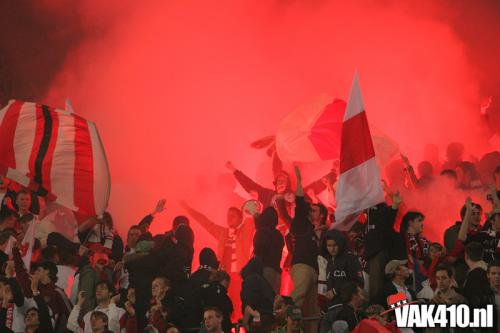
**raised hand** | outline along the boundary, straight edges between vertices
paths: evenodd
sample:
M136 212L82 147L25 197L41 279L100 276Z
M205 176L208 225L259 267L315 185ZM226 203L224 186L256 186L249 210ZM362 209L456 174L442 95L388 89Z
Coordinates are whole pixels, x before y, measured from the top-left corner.
M301 175L301 173L299 167L296 165L294 168L296 177L297 179L297 181L301 181L302 180Z
M132 302L128 301L126 302L125 303L125 308L129 315L133 317L135 316L135 310L133 305Z
M11 278L14 277L15 270L14 261L12 260L10 260L6 262L5 273L5 274L7 278Z
M160 213L165 209L166 199L162 199L158 201L156 206L152 214L153 215Z
M129 288L127 294L127 298L130 303L135 304L136 301L135 290L134 288Z
M77 300L77 304L78 306L82 306L85 301L85 291L81 291L78 293Z
M236 169L231 161L227 161L225 165L228 170L232 172L236 171Z
M37 274L32 274L30 278L31 282L31 289L34 294L38 293L39 278Z

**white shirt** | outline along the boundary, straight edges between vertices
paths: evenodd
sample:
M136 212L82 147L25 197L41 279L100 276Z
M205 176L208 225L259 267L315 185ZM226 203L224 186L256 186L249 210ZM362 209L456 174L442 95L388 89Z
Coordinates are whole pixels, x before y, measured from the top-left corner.
M108 307L102 308L98 306L92 311L90 311L84 315L83 320L83 330L78 323L78 319L81 308L79 305L75 305L68 319L67 328L75 333L93 333L90 318L93 311L100 311L104 313L108 316L108 329L114 333L125 333L125 327L120 328L120 319L125 315L126 311L122 308L118 307L115 304L111 303Z

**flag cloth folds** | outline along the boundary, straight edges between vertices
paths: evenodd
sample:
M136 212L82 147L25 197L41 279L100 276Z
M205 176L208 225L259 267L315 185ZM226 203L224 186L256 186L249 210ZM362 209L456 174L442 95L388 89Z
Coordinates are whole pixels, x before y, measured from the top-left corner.
M357 75L355 74L343 121L341 136L340 163L340 174L336 192L337 208L335 214L336 222L334 227L343 230L349 229L351 225L362 211L384 201L384 194L381 183L380 174L376 161L375 151L372 141Z
M10 101L8 105L0 110L0 136L2 140L0 147L0 173L41 195L47 195L49 199L76 212L90 216L101 215L107 207L110 193L110 175L105 153L95 124L73 113L39 104L19 101Z

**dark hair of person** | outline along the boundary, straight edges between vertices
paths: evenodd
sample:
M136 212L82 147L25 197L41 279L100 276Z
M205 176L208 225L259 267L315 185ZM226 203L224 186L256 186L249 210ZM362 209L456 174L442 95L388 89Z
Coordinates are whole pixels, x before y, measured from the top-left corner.
M491 268L496 267L500 267L500 260L497 259L492 261L488 264L487 273L490 273Z
M483 259L484 249L483 247L480 243L476 242L470 242L465 248L465 252L468 257L474 262L477 262Z
M315 206L319 207L320 213L322 216L321 221L321 225L325 225L328 218L328 210L323 204L319 203L315 203L310 205L312 206L310 207Z
M425 217L421 212L415 211L409 211L403 216L402 221L400 227L400 234L404 235L405 234L407 233L409 226L410 221L412 221L418 218L425 218Z
M358 292L359 285L355 282L351 281L346 283L341 287L340 292L341 301L345 304L349 303L352 299Z
M452 266L447 264L441 264L436 267L435 272L436 273L439 271L446 271L447 274L449 278L452 278L454 275L454 270Z

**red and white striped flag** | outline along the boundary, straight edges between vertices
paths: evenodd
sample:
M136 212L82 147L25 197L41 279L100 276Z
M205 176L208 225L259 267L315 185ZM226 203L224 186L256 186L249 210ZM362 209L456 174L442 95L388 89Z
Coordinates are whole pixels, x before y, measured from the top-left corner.
M355 74L344 117L341 136L340 165L340 175L337 187L336 199L337 203L337 209L335 213L336 221L334 227L343 230L349 229L352 224L363 210L375 205L384 201L384 194L381 183L380 174L376 161L375 154L358 80L357 74Z
M0 173L26 187L48 195L50 199L81 214L90 216L101 215L107 207L110 190L110 179L109 170L104 150L95 124L73 113L38 104L19 101L10 101L6 107L0 110L0 137L3 141L0 145Z

